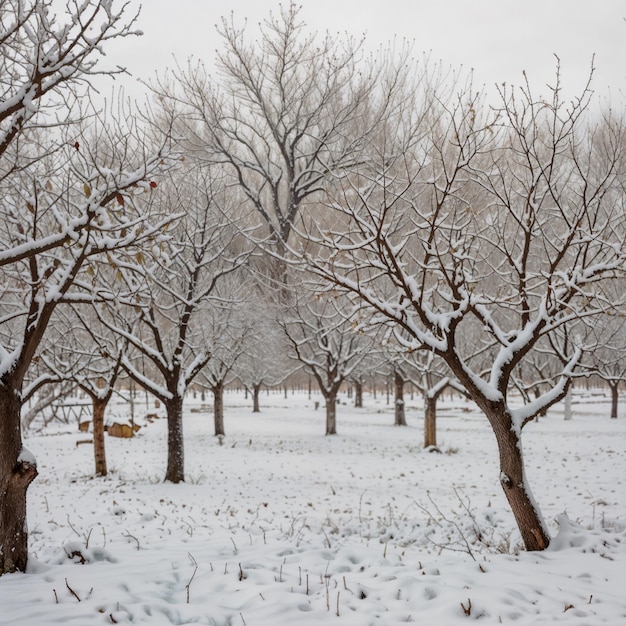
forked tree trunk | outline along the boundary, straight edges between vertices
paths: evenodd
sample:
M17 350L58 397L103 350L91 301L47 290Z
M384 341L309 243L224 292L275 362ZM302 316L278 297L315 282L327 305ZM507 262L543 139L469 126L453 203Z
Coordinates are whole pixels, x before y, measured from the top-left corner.
M425 448L437 446L436 410L438 397L432 397L426 393L424 395L424 446Z
M183 398L176 395L173 398L166 401L165 405L167 413L168 433L167 471L164 480L174 483L184 482L184 453L183 430L182 418Z
M223 400L224 388L223 383L218 383L211 388L214 396L214 424L215 436L225 436Z
M107 476L107 467L105 447L104 428L104 417L106 408L108 404L109 398L104 399L95 397L92 399L93 407L93 440L94 450L95 472L96 476Z
M394 395L395 401L394 424L397 426L405 426L407 425L405 413L405 404L403 395L405 382L402 376L398 370L394 370Z
M253 385L253 413L257 413L260 412L260 405L259 400L261 384L257 383Z
M550 536L537 507L526 479L524 467L521 439L513 426L512 419L507 411L499 412L494 412L487 415L495 434L498 446L500 463L500 482L508 501L525 545L526 550L531 551L545 550L550 542Z
M337 391L332 391L325 394L326 406L326 435L333 435L337 434L336 427L336 415L337 395Z
M26 528L26 496L28 487L37 475L36 466L27 460L19 458L22 448L20 421L21 404L19 398L19 390L7 385L0 385L0 440L2 447L0 458L0 574L26 570L28 558L28 536Z
M613 419L617 419L618 415L618 397L619 383L609 382L609 386L611 391L611 412L610 417Z

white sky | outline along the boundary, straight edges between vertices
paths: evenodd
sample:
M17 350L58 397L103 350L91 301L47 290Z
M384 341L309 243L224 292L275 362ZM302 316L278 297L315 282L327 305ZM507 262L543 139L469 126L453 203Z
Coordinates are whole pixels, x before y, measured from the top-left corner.
M389 41L395 34L415 41L415 53L432 51L432 57L455 67L474 68L476 83L490 85L503 82L519 84L525 69L539 93L553 79L555 66L554 53L560 56L565 89L577 89L584 84L594 52L597 69L593 85L597 93L603 96L610 94L613 102L623 102L626 89L626 1L615 0L300 0L302 7L301 18L314 29L365 34L372 45ZM107 49L109 61L125 65L134 76L147 78L173 64L173 57L185 62L190 55L210 61L215 49L221 45L214 26L222 16L234 11L236 22L242 23L247 16L250 30L272 10L278 11L279 0L151 0L144 0L139 23L145 36L111 44ZM130 8L139 8L141 0L129 0Z

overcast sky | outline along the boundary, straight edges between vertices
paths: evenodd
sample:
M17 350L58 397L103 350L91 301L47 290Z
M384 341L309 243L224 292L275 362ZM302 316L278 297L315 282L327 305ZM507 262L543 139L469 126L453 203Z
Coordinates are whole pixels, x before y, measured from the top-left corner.
M524 69L539 92L554 76L554 53L560 57L565 88L582 86L595 53L596 76L593 85L599 95L611 93L611 100L623 102L626 92L626 1L618 0L302 0L301 17L313 30L365 34L372 46L389 41L395 35L414 41L417 53L432 51L431 56L455 67L473 68L477 82L488 86L503 82L519 84ZM138 24L145 35L108 46L108 61L125 65L135 77L147 78L173 64L173 57L185 62L192 55L210 62L215 49L221 45L214 25L234 11L235 21L242 23L247 17L250 29L280 6L278 0L148 0L144 0ZM141 0L129 0L130 7L139 8Z

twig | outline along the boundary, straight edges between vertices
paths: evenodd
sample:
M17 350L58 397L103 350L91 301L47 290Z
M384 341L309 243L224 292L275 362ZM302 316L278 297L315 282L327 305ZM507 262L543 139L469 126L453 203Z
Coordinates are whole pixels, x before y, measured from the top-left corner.
M358 515L359 521L361 524L363 522L361 512L362 514L362 501L364 496L366 492L366 490L364 490L361 494L359 501Z
M139 541L135 536L131 534L127 531L126 530L124 536L131 539L132 539L136 542L138 552L140 549L140 545Z
M67 522L71 530L79 537L83 537L76 529L71 523L69 514L66 515Z
M330 604L329 583L329 578L325 576L324 581L326 595L326 599L327 611L330 611Z
M81 598L78 595L69 585L67 578L65 578L65 582L66 586L72 595L76 598L78 602L81 602Z
M429 541L439 548L454 551L466 552L475 562L476 560L470 545L467 539L459 525L454 520L450 520L440 509L431 496L429 492L426 493L429 500L442 520L451 525L455 528L465 546L465 550L452 548L448 545L439 544L428 537ZM429 516L440 528L442 525L438 520L434 518L428 510L417 502L415 503L418 507L429 515Z
M472 605L471 600L472 599L468 598L468 604L467 608L462 602L460 604L466 616L470 616L471 614Z
M325 538L329 549L333 547L332 546L329 538L323 526L321 528L323 534Z
M186 586L186 603L189 604L190 602L190 586L194 578L198 568L198 565L191 553L187 553L190 559L194 566L193 572Z

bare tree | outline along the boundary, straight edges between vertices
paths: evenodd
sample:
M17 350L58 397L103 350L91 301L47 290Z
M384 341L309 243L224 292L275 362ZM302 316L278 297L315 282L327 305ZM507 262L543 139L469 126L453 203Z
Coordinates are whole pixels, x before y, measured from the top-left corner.
M223 19L218 31L224 47L217 51L217 74L212 78L201 63L177 69L171 77L154 86L162 101L179 108L191 146L211 161L227 165L251 207L257 212L267 230L270 244L282 251L307 201L322 190L329 178L355 163L391 102L390 94L402 89L398 71L383 73L388 54L365 56L362 41L340 40L328 32L321 36L309 32L300 20L298 4L290 2L261 24L257 39L251 39L248 30L235 24L234 19Z
M594 374L608 385L611 395L611 404L610 417L615 420L618 416L619 396L619 388L626 380L626 325L622 313L616 312L619 314L609 316L600 324L596 324L590 331L593 335L593 343L596 348L590 351L584 362L583 370L587 377Z
M335 298L324 295L316 297L313 293L306 294L301 292L290 307L280 319L280 324L290 345L290 357L299 362L315 379L326 403L326 435L336 435L336 415L337 395L342 385L352 374L368 353L367 347L373 343L370 339L355 332L341 298Z
M26 376L54 312L61 303L85 296L89 287L80 275L90 257L108 254L154 239L164 224L173 218L150 222L144 195L136 192L150 191L165 163L165 152L143 146L132 119L119 121L118 127L103 124L96 111L88 111L90 79L100 72L97 60L108 40L133 34L133 18L125 18L126 5L107 0L67 4L66 12L56 17L52 0L8 0L3 2L0 26L0 242L1 299L0 334L0 574L27 568L26 490L37 474L35 458L23 448L20 427L20 409L30 390L23 387ZM98 135L113 149L106 151L91 141Z
M551 539L525 477L521 440L522 428L541 411L564 398L585 347L574 334L569 342L551 344L563 364L559 375L538 399L517 409L508 402L515 372L541 341L586 320L603 316L610 306L601 284L623 274L626 266L624 194L620 184L625 146L622 121L608 115L595 124L586 114L592 92L587 88L570 104L561 100L558 72L551 99L535 98L527 83L518 90L501 89L501 109L490 112L470 86L453 98L442 99L429 118L417 117L430 125L411 130L416 142L406 150L405 132L400 142L390 135L386 148L341 183L341 196L330 203L349 227L340 232L318 231L308 238L326 252L307 255L309 269L358 299L375 319L384 319L397 329L396 338L407 350L427 350L440 357L485 415L495 435L500 456L500 481L528 550L546 549ZM489 355L489 368L482 367L478 354ZM406 111L407 127L413 114Z
M438 451L437 442L437 407L438 401L446 389L450 388L458 390L464 395L465 391L451 375L445 364L430 351L417 351L408 353L404 352L397 355L397 359L405 381L409 381L422 395L424 410L424 448Z
M105 442L105 414L110 401L116 392L116 387L123 374L122 360L128 348L127 341L121 341L100 322L91 307L96 304L84 306L77 305L62 311L57 310L52 328L49 332L50 340L46 350L41 352L39 359L58 380L71 382L73 387L81 390L90 398L92 405L92 423L95 475L100 476L107 476L107 468Z
M241 286L246 284L239 275L236 281L224 282L221 289L222 303L214 303L212 307L205 307L203 314L203 329L211 342L211 359L199 374L198 381L201 386L210 390L213 396L214 435L225 436L224 411L224 392L228 384L236 378L235 368L244 354L246 342L253 332L254 322L251 315L247 314L245 310L249 305Z
M248 391L252 394L253 412L260 412L260 391L262 387L273 388L284 382L294 371L293 366L287 360L287 349L280 328L270 316L265 314L266 309L272 311L267 302L260 300L246 301L246 309L249 317L254 316L254 322L245 341L242 354L236 365L236 375Z
M102 296L111 300L117 321L111 322L106 315L100 319L129 344L130 352L122 358L122 365L130 377L156 397L166 407L168 426L167 465L165 480L175 483L184 481L183 405L186 390L212 358L213 337L204 324L205 310L211 300L227 302L220 290L220 283L230 274L239 270L247 260L249 253L239 235L239 230L225 217L231 198L218 168L212 171L190 165L163 184L162 210L175 214L184 211L184 215L169 232L171 239L167 247L154 253L154 259L140 252L139 258L117 268L128 293L124 297Z

